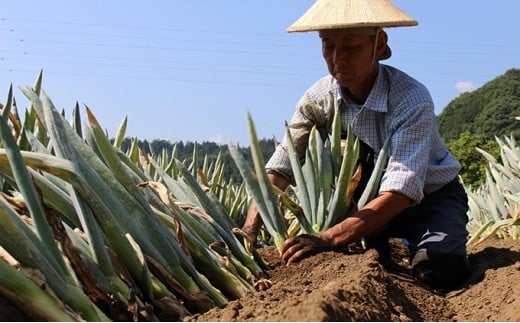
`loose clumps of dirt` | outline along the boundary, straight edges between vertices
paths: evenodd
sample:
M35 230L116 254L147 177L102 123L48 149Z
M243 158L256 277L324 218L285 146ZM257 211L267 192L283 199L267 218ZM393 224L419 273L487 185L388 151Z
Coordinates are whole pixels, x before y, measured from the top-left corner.
M241 299L232 301L223 308L214 308L205 313L185 318L185 321L383 321L520 321L520 288L514 288L520 280L520 241L491 239L469 250L471 274L467 281L458 289L447 294L433 291L411 277L408 273L408 260L405 246L397 240L393 242L392 259L384 264L380 263L377 251L371 250L364 253L349 253L327 252L305 259L298 263L286 266L281 263L277 251L271 247L262 249L261 253L273 268L268 272L272 286L265 290L252 293Z
M342 253L326 252L316 255L289 266L282 265L278 252L272 247L260 249L261 254L274 268L268 272L271 286L264 290L251 293L245 297L232 301L224 308L214 308L203 314L185 317L184 321L196 322L209 321L224 321L228 322L245 321L427 321L501 321L520 322L520 289L518 285L520 278L520 240L491 239L468 250L472 274L460 288L446 294L431 290L409 275L406 247L398 241L393 241L392 259L382 264L376 251ZM0 297L0 318L4 321L30 321L26 313L15 305Z

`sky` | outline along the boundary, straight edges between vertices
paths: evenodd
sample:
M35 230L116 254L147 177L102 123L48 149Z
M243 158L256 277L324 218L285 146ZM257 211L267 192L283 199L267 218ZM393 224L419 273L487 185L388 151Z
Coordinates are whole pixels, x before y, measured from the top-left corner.
M57 108L69 116L78 102L84 117L87 105L112 138L124 118L128 118L127 136L149 141L154 140L229 143L249 146L247 112L251 115L258 137L283 139L285 121L291 118L296 103L307 88L327 73L317 33L287 33L286 28L302 15L312 4L314 0L154 0L144 1L0 0L0 102L5 103L12 84L19 111L26 110L28 102L18 87L33 85L39 73L43 69L43 89ZM473 90L514 68L520 68L520 44L518 40L520 0L485 1L477 0L440 1L436 0L392 0L396 5L419 22L417 27L386 28L393 54L391 58L383 62L402 70L426 85L434 101L436 114L440 113L447 104L464 92Z

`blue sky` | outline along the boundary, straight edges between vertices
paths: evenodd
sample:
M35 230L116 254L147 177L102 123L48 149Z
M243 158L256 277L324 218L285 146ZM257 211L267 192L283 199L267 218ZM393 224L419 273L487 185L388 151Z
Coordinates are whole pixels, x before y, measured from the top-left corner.
M128 117L127 136L150 140L231 142L249 146L245 113L250 112L260 138L282 138L284 122L290 119L296 103L306 89L327 72L316 33L286 33L285 29L310 7L314 0L222 0L80 1L48 0L44 1L0 0L0 92L0 101L5 103L10 83L14 86L19 109L24 110L29 104L17 87L33 84L40 70L44 71L43 88L58 108L64 109L68 117L76 102L89 106L109 135L113 136L124 117ZM424 0L393 0L395 4L419 21L419 26L387 29L393 57L383 63L395 66L413 76L428 87L434 100L437 114L463 91L470 91L514 68L520 68L520 45L518 41L520 0L487 1L471 0L444 1Z

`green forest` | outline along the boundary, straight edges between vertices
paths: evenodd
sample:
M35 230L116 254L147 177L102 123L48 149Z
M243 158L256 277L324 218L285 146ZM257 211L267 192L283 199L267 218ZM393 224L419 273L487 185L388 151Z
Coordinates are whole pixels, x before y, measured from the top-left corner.
M444 139L448 141L459 138L462 133L467 132L474 134L482 134L491 140L496 136L513 135L518 136L520 132L519 122L515 118L520 116L520 69L510 69L504 74L488 82L474 91L462 93L460 96L450 102L442 111L437 120L440 132Z
M461 176L467 185L477 186L484 180L487 163L483 157L475 148L480 148L499 158L499 148L494 136L499 137L512 135L516 137L520 134L520 121L516 119L520 114L520 69L510 69L500 76L488 82L474 91L463 93L448 104L437 117L438 127L449 148L461 162L463 166ZM176 159L189 163L193 162L194 150L200 161L206 157L210 161L214 161L220 153L226 166L225 177L240 181L241 177L229 154L227 145L218 144L213 142L173 142L157 139L152 141L139 141L139 145L144 151L153 155L159 155L164 150L173 153L174 147ZM273 139L260 139L260 145L266 161L274 151L275 143ZM251 160L249 147L240 147L247 160ZM126 139L122 147L124 151L129 147L131 140Z
M229 179L233 179L236 182L241 182L242 178L239 171L229 153L227 144L219 144L212 142L204 142L200 143L189 141L172 142L165 140L156 139L150 142L146 140L139 140L138 145L143 151L157 157L164 151L172 155L177 159L188 165L192 163L194 158L198 158L198 165L202 165L203 158L207 158L209 162L214 162L220 154L225 167L224 176ZM264 160L266 160L271 156L275 149L275 141L272 139L259 139L260 148L263 154ZM246 159L251 162L251 152L248 145L247 147L238 147ZM123 142L121 147L123 151L128 151L132 139L126 138Z

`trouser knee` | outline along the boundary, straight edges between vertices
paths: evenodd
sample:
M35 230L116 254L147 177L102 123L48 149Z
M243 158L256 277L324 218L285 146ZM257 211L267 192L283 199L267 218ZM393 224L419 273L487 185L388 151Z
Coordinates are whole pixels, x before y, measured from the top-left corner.
M425 249L420 249L415 255L412 260L412 275L430 287L436 289L452 290L458 288L467 277L469 272L469 264L467 255L450 254L430 252Z

